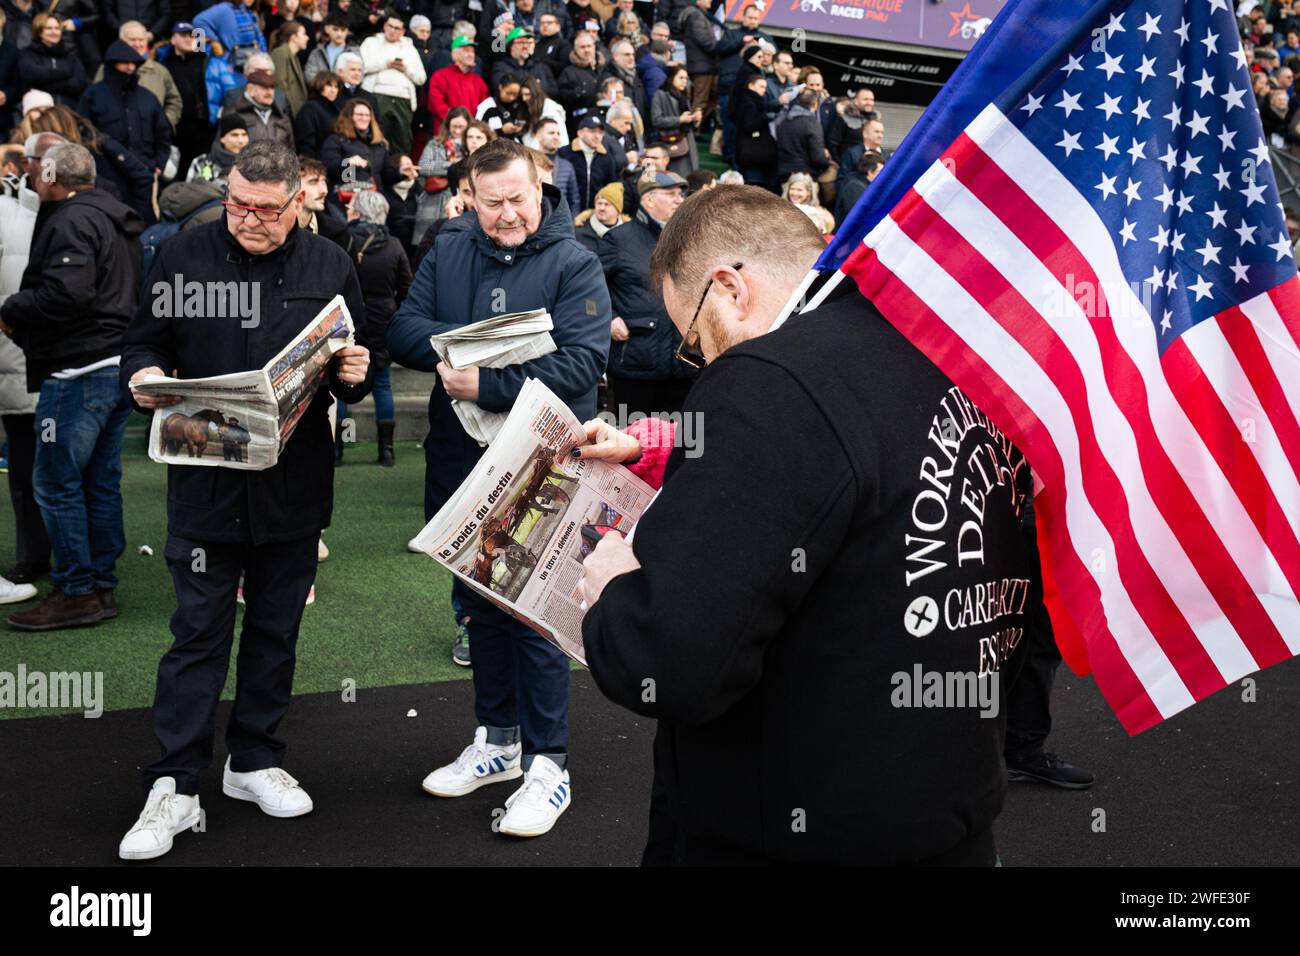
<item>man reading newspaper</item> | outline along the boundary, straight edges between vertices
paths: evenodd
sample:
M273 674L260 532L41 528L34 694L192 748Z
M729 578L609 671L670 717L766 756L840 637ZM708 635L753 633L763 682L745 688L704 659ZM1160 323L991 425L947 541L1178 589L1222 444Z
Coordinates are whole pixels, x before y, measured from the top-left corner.
M498 140L478 149L468 161L465 174L473 192L475 209L444 229L419 267L408 296L389 326L388 343L394 362L439 374L429 404L430 431L425 441L426 462L425 519L431 519L454 494L484 453L480 443L468 434L450 402L473 402L486 412L509 412L528 377L539 379L582 421L595 414L597 382L607 362L611 308L598 259L574 240L571 223L544 198L538 174L527 150L510 140ZM567 763L569 660L556 647L457 580L452 594L467 616L473 659L477 731L472 742L456 760L431 772L424 780L425 791L443 797L462 796L484 785L526 776L523 784L510 798L498 830L509 835L533 836L548 832L571 801ZM553 353L505 368L452 368L441 362L429 338L498 314L545 309L552 318Z
M198 774L211 763L216 707L226 679L241 572L246 605L238 655L236 697L228 728L223 791L233 798L254 802L271 817L296 817L313 809L309 795L281 768L285 747L275 732L290 703L299 624L316 569L319 534L331 521L334 449L326 412L334 397L353 404L368 394L371 378L368 349L353 344L334 352L325 378L272 467L259 470L168 465L168 535L165 551L178 602L171 623L174 642L160 663L152 718L162 755L143 771L148 800L138 821L122 840L119 852L123 859L149 859L169 852L174 836L198 820ZM224 217L175 236L159 247L145 289L172 281L246 290L255 315L172 316L162 300L146 294L125 336L121 372L125 383L165 374L189 379L262 369L338 294L357 319L365 315L359 283L348 256L336 245L296 226L304 198L296 155L282 146L261 142L241 151L230 176ZM169 397L140 392L135 399L141 409L167 409Z

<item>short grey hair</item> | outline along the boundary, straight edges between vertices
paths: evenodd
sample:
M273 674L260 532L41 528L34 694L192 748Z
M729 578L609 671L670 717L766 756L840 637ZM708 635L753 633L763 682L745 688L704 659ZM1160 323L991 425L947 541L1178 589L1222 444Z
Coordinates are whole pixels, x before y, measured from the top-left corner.
M364 67L364 62L361 56L354 51L345 51L338 56L336 60L336 72L340 72L347 65L354 62L359 66Z
M625 46L631 48L635 53L635 47L631 40L626 37L619 37L612 42L609 46L610 53L613 54L617 48ZM625 14L625 16L635 16L635 14Z
M96 180L96 167L93 155L83 146L73 143L61 143L50 148L42 158L42 164L48 164L53 170L55 182L70 189L93 188Z
M247 181L257 183L282 183L289 198L299 191L301 174L298 158L294 151L280 144L269 141L261 141L248 146L237 155L233 168Z
M71 142L67 138L58 133L51 131L32 133L24 142L23 148L25 156L40 157L49 149L56 145L60 145Z
M477 27L472 22L464 20L459 20L454 23L452 30L453 38L463 36L475 37L477 32Z
M250 55L246 61L243 68L243 72L246 77L250 75L254 70L265 70L275 74L276 70L274 60L266 53L258 52Z
M387 200L380 192L373 190L359 190L353 194L351 205L362 221L378 225L385 224L390 208Z
M147 33L147 27L141 21L135 20L127 20L120 25L118 33L118 39L125 41L127 31L133 28L138 28Z
M745 185L744 179L742 174L735 170L727 170L720 175L718 181L720 185Z
M631 101L625 99L621 99L612 104L608 109L606 115L607 119L625 115L630 119L635 119L635 108Z

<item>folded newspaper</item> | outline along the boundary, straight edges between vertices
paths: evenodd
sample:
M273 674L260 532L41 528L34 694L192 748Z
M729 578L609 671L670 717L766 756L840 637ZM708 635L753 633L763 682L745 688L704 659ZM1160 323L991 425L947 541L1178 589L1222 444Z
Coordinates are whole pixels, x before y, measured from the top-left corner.
M148 442L149 455L155 461L177 465L206 465L248 470L261 470L272 467L325 378L335 352L355 342L355 327L342 296L336 296L291 342L262 369L194 379L148 376L131 386L136 394L178 395L182 402L154 411Z
M653 498L656 491L619 464L570 458L569 451L586 440L581 424L564 403L539 381L529 378L488 451L452 497L415 538L418 549L431 556L486 599L528 625L580 663L586 664L580 629L585 608L579 584L584 559L609 529L629 532Z
M549 332L554 327L551 318L545 308L532 311L499 315L461 327L451 332L430 337L431 345L440 358L454 370L472 367L498 368L525 363L555 351L555 344ZM473 402L452 399L451 404L467 433L484 447L492 442L507 418L507 413L488 412Z

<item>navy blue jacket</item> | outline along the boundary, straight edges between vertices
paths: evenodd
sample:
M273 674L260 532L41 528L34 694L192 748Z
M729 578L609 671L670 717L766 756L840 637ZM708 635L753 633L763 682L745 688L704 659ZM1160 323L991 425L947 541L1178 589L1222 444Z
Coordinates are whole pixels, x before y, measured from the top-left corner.
M652 288L649 273L649 261L661 232L661 226L642 209L632 219L609 230L598 244L598 252L608 285L614 315L621 317L629 329L629 339L611 344L608 367L609 374L623 379L658 380L688 377L693 370L673 358L681 338L667 312L660 294Z
M174 132L156 97L146 89L139 87L134 76L127 77L108 64L102 81L92 84L83 92L76 110L101 131L128 148L150 169L163 169L167 165Z
M481 228L472 212L447 223L420 263L408 295L388 326L388 344L392 362L417 370L433 372L439 360L428 341L431 335L490 317L495 312L516 312L545 307L553 318L556 352L521 365L479 370L479 405L487 411L509 411L528 376L538 379L565 401L580 421L595 417L597 382L606 366L612 310L598 258L575 241L567 210L554 208L549 198L543 198L543 219L536 233L515 249L498 248ZM431 393L429 407L430 432L426 442L426 510L430 518L468 475L483 451L462 429L439 379Z
M589 167L579 139L575 138L571 144L560 148L556 154L567 160L573 166L579 199L582 204L573 210L574 215L587 209L593 208L596 193L608 183L619 181L620 165L607 148L593 154Z

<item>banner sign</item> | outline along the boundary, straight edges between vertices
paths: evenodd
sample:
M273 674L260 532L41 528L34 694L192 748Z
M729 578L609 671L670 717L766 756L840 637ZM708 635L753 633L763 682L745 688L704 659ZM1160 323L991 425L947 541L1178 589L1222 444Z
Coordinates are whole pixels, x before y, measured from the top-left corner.
M969 51L1005 4L1005 0L949 0L945 3L932 0L759 0L764 8L761 23L767 26L808 31L836 36L964 51ZM756 0L728 0L727 20L738 21L742 10Z

